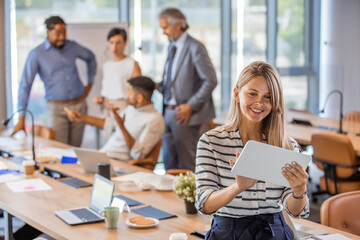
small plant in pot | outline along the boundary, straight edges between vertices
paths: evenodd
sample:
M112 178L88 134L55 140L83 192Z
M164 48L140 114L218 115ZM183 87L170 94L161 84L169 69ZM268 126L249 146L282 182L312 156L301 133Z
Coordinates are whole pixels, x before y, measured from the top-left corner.
M194 205L195 203L196 187L195 178L195 174L192 172L187 172L185 175L181 174L176 178L173 190L174 190L174 193L185 201L186 211L189 214L193 214L197 213L197 211Z

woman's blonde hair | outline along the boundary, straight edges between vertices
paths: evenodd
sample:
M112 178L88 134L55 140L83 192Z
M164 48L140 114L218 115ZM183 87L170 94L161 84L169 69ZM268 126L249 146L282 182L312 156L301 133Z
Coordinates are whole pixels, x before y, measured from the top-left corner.
M265 136L268 144L280 147L291 149L293 148L290 142L289 138L285 137L284 130L284 108L282 86L279 75L275 68L266 62L256 61L244 68L239 77L236 85L236 89L234 94L238 94L241 88L254 78L254 77L261 76L265 78L267 82L270 94L272 109L268 116L262 121L262 132ZM235 130L240 126L241 120L241 115L240 102L239 104L233 96L231 102L227 123L222 127L226 130Z

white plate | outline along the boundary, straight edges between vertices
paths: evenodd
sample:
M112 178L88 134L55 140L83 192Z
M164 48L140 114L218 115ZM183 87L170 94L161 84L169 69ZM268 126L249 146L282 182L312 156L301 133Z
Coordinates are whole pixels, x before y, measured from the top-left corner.
M165 186L159 185L155 185L155 189L159 191L173 191L173 187L171 186Z
M146 225L140 225L133 223L130 222L128 218L126 221L126 225L131 228L140 228L138 229L150 228L158 226L159 222L159 220L154 218L146 217L146 219L149 219L154 221L155 222L154 224Z

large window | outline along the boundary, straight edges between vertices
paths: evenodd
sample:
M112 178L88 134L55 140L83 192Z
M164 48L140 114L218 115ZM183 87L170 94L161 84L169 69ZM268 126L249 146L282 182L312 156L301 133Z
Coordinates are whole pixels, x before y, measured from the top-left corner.
M305 46L304 42L305 34L304 30L305 10L305 4L304 0L277 0L277 14L278 12L277 21L278 30L277 37L277 53L276 66L281 67L304 66L305 62Z
M266 61L266 45L267 47L266 38L266 4L266 0L258 0L256 1L252 0L244 1L244 8L243 27L244 31L243 38L243 47L244 67L254 61L260 61L258 60Z
M221 100L220 87L221 74L220 70L221 58L220 43L221 45L220 12L220 1L216 0L203 1L179 0L173 0L169 1L163 0L132 0L130 3L130 20L132 45L135 51L134 56L140 62L143 74L150 76L157 82L161 81L162 76L164 69L164 65L166 61L168 41L167 37L163 34L159 24L158 16L162 10L168 7L177 7L185 14L188 23L190 27L188 31L191 35L202 42L206 47L216 72L218 80L218 84L213 94L214 100L216 104L216 108L219 109ZM160 95L156 92L154 97L157 108L160 109Z
M315 54L318 48L316 40L318 33L312 32L313 25L319 14L313 7L315 1L299 0L267 0L267 40L267 60L278 69L282 80L284 93L285 108L309 109L309 106L314 104L318 95L316 88L317 84L312 80L317 79L316 61L320 57ZM316 96L309 96L310 93Z
M38 45L43 42L46 36L46 29L44 23L45 19L51 15L59 15L68 23L104 22L116 22L118 18L117 4L116 1L104 0L49 0L45 1L39 0L16 0L16 29L11 29L15 31L16 41L16 45L11 46L16 48L17 56L12 56L17 59L16 64L12 65L12 81L18 83L13 85L16 90L13 95L13 106L16 110L17 100L17 90L22 74L25 63L29 52ZM46 124L45 110L44 87L38 76L37 76L32 88L29 104L29 108L34 114L36 121L40 124Z
M17 110L18 89L26 59L30 50L43 42L46 36L46 29L44 23L45 19L52 15L58 15L62 17L66 23L72 23L117 22L118 18L117 1L111 0L49 0L45 1L41 0L15 0L15 10L16 14L14 19L16 28L12 28L14 38L12 47L16 49L13 53L12 57L14 61L11 67L13 92L13 108ZM37 75L33 85L28 104L29 109L34 113L35 120L37 124L46 125L46 102L44 98L44 86L38 75ZM84 138L83 144L90 146L94 146L94 142L93 131L89 131L89 126L86 130L88 136Z
M15 13L11 18L12 32L12 65L11 63L13 110L17 107L17 92L23 69L29 51L44 41L46 32L44 20L51 15L60 15L68 23L118 22L120 12L125 14L122 7L129 7L129 15L131 55L140 63L143 74L152 77L157 83L161 80L167 55L168 40L162 33L158 21L158 16L162 9L169 7L176 7L181 9L186 16L190 27L188 31L193 36L205 44L217 75L218 84L213 94L217 112L225 110L232 93L231 89L235 83L241 70L250 63L257 60L267 61L276 67L279 71L283 82L285 103L286 107L302 109L308 108L312 101L317 101L316 83L318 74L314 66L316 62L313 46L315 32L311 30L313 12L312 1L304 0L246 0L242 1L230 0L231 6L217 0L196 1L188 0L44 0L13 0L15 4L12 9ZM29 108L35 113L36 122L46 125L44 91L44 86L37 76L32 89L29 104ZM161 95L155 91L154 98L156 109L161 110ZM224 35L223 24L231 29L231 39ZM224 53L224 46L224 42L232 49ZM231 65L230 69L223 66L224 63ZM227 14L231 14L230 18L223 17Z
M278 0L277 3L277 48L276 66L283 71L281 71L284 93L285 108L307 109L308 103L308 78L304 72L299 73L292 72L293 68L304 69L305 67L305 0Z

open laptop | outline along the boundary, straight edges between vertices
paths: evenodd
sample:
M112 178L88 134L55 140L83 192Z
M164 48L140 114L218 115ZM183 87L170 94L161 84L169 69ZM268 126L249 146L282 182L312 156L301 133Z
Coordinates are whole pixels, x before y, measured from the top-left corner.
M317 236L324 235L328 234L328 232L324 230L320 229L313 228L306 226L304 226L297 224L294 225L292 220L285 210L282 211L285 220L287 224L292 230L294 234L294 240L314 239L316 239L311 237Z
M235 174L279 185L287 187L290 187L290 184L282 174L282 167L284 167L286 163L291 164L292 160L293 161L297 162L304 170L311 160L311 156L303 154L297 152L274 146L260 142L249 140L246 144L239 157L236 162L231 171Z
M106 153L95 150L86 149L82 148L74 148L77 157L80 164L84 170L85 172L96 173L98 172L98 163L101 162L108 162L110 165L110 172L111 176L115 176L116 174L115 170L114 169L110 163L110 161Z
M60 210L53 213L57 216L70 225L76 225L89 223L100 222L105 219L99 215L99 211L111 205L113 192L114 192L114 183L103 177L97 174L95 174L89 207L80 208L76 209Z

